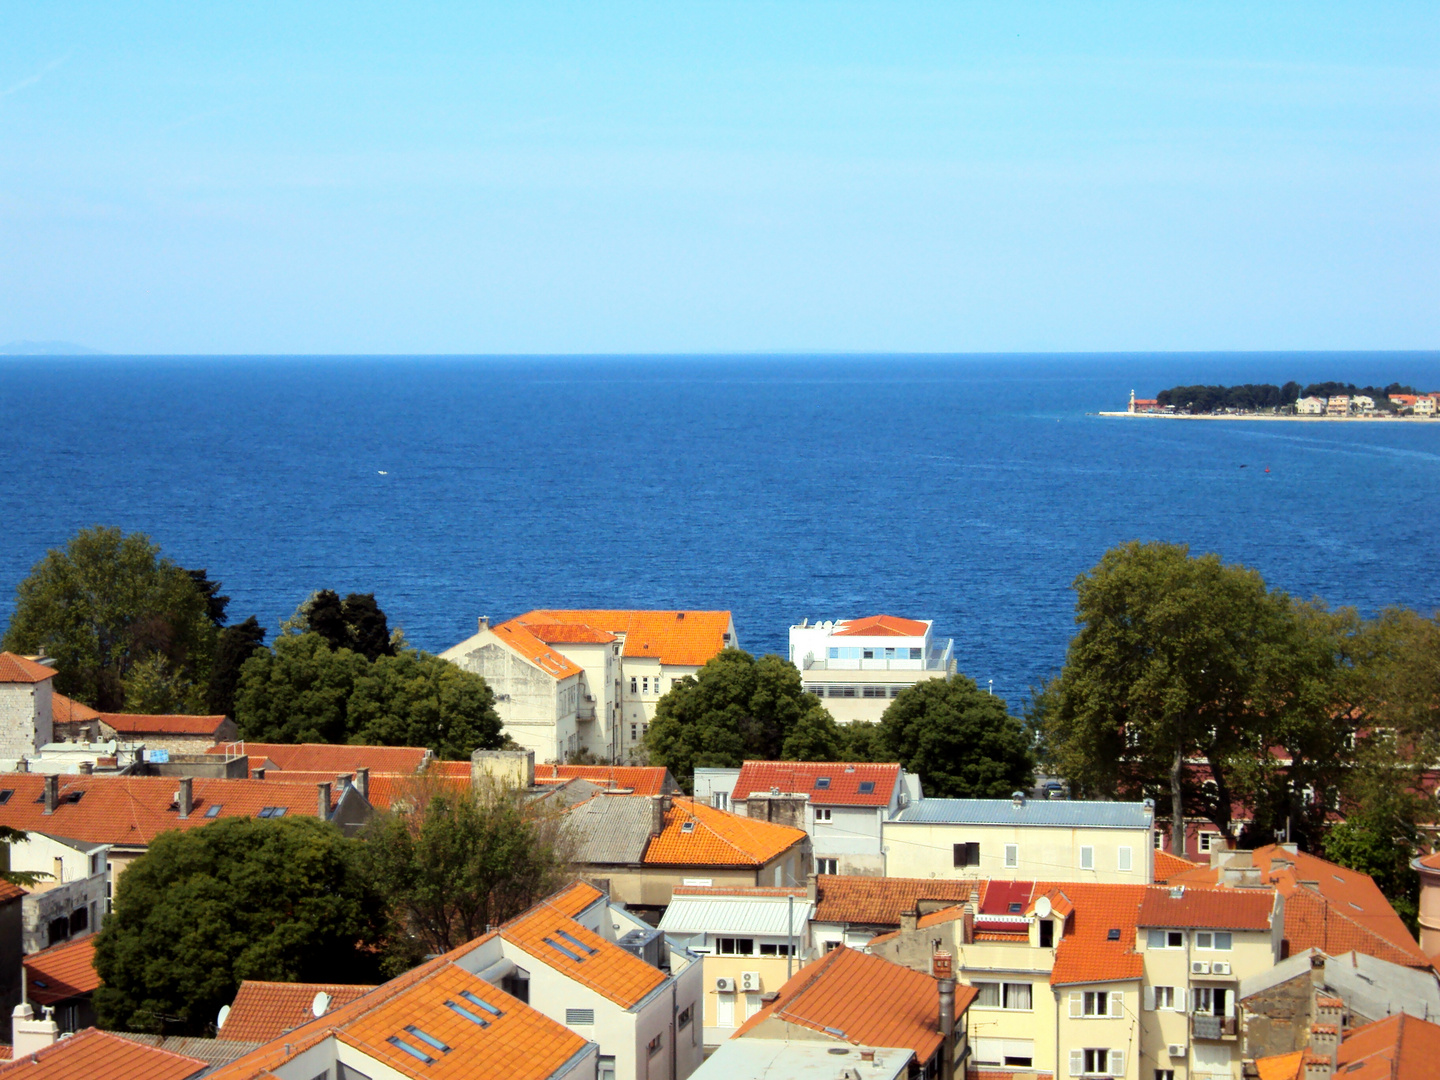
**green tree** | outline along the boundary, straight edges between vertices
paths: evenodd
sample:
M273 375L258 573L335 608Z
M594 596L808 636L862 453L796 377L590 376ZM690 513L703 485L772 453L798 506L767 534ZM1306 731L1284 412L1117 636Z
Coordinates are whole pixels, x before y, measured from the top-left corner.
M418 941L426 953L443 953L484 933L487 927L511 919L567 881L571 849L564 816L547 803L530 800L525 793L498 785L461 793L416 779L413 790L392 804L402 809L378 814L366 828L366 864L369 877L386 897L404 930Z
M103 712L126 710L126 681L135 665L150 658L150 669L141 679L146 691L198 712L214 650L216 627L209 617L210 598L202 593L189 573L159 555L159 549L146 535L97 526L77 533L63 549L51 549L17 588L17 607L2 641L5 650L22 653L44 652L56 660L56 689Z
M1317 672L1293 661L1296 611L1286 594L1268 591L1258 572L1221 563L1217 556L1191 557L1186 546L1135 542L1109 550L1095 568L1076 579L1078 632L1069 647L1063 672L1036 698L1035 711L1049 760L1082 792L1138 796L1146 791L1168 792L1176 850L1183 850L1181 839L1187 805L1206 814L1227 836L1231 831L1231 807L1241 781L1257 782L1256 763L1264 761L1273 739L1288 721L1297 729L1325 692L1326 665ZM1204 767L1198 777L1189 763Z
M242 737L252 741L293 743L308 742L343 743L349 739L348 706L357 679L369 668L365 658L347 649L333 650L317 633L285 634L277 638L272 649L261 649L242 664L235 700L235 721Z
M356 676L347 707L346 725L350 742L375 745L426 746L445 759L468 760L475 749L496 749L502 744L501 720L494 707L494 695L483 678L439 657L415 650L405 650L393 656L382 655Z
M1389 729L1400 736L1396 749L1407 757L1432 760L1440 750L1440 612L1429 618L1405 608L1387 608L1362 626L1355 638L1355 698L1367 725Z
M798 669L776 654L756 658L742 650L731 648L718 653L693 677L684 677L659 700L645 742L651 764L666 766L685 789L690 791L695 767L738 767L745 759L776 760L783 756L787 740L802 719L818 713L828 715L815 697L804 691ZM819 720L807 720L807 731L818 732Z
M378 981L378 950L386 923L385 905L361 865L360 841L346 839L334 825L309 818L274 819L231 818L195 830L163 832L119 880L114 909L97 937L94 965L103 982L93 999L102 1028L200 1036L214 1024L219 1007L231 1002L242 979L358 983Z
M890 760L898 760L906 770L920 775L926 796L958 798L1004 798L1016 790L1026 790L1034 783L1034 757L1021 720L1008 714L1004 700L980 690L973 680L958 674L950 679L925 680L903 691L888 706L880 723L880 735Z
M782 747L781 758L785 760L812 762L832 762L849 760L846 755L847 742L840 726L825 709L812 709L797 720L787 734Z
M849 762L886 762L893 761L886 746L882 730L878 723L866 721L856 721L840 726L840 732L842 743L841 760Z
M218 635L215 657L210 676L206 705L209 715L235 716L235 701L243 664L252 656L263 650L265 631L254 616L250 616L244 622L223 628Z
M393 656L395 652L386 616L377 603L373 593L362 594L352 593L341 600L335 592L327 589L315 593L302 607L300 613L308 630L318 634L334 649L350 649L373 661L382 656Z

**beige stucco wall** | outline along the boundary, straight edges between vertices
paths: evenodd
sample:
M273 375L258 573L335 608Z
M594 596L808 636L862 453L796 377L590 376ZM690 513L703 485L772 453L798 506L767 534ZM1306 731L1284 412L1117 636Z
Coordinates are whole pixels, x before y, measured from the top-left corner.
M1433 956L1440 951L1440 872L1420 868L1419 923L1420 932L1419 943L1426 956Z
M1063 881L1138 884L1153 882L1153 829L1077 828L1006 825L967 825L885 822L882 826L882 846L886 854L886 874L891 877ZM956 868L953 864L953 844L979 842L980 865ZM1094 870L1081 870L1081 847L1094 848ZM1005 866L1005 844L1018 845L1018 866ZM1130 848L1131 870L1119 870L1119 850L1122 846Z
M439 654L464 669L483 677L496 696L495 707L504 724L504 732L523 748L534 751L537 764L562 762L568 749L579 745L576 709L583 700L582 675L571 675L559 680L519 656L488 628Z

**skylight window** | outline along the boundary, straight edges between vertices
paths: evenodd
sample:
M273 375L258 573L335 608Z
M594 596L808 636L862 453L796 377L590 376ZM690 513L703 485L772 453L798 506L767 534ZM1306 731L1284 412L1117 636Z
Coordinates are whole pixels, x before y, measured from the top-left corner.
M861 781L858 788L859 794L865 795L874 793L875 787L874 781Z
M451 1047L440 1040L430 1035L413 1025L408 1025L404 1030L413 1036L441 1053L450 1053Z
M586 944L570 934L562 930L558 930L557 934L571 944L591 955L593 955L599 950Z
M14 789L4 789L0 791L0 805L7 803L14 793Z
M688 820L682 823L681 829L683 833L692 833L695 828L696 822L693 820Z
M829 790L831 783L831 777L818 777L815 782L815 790Z
M1107 932L1107 941L1120 941L1120 929L1116 928L1110 928Z
M489 1021L483 1018L474 1012L452 1000L446 999L445 1006L461 1016L482 1027L489 1027Z
M1022 913L1023 907L1021 902L1010 902L1008 905L1008 914L1017 914Z
M426 1064L433 1064L437 1059L429 1054L395 1036L390 1036L386 1041Z
M501 1010L489 1004L474 994L468 991L461 991L461 996L469 1002L481 1008L493 1016L498 1017L504 1015Z
M549 937L544 937L543 942L560 953L577 962L581 962L586 958Z
M204 815L207 818L213 818L217 817L223 808L223 804L213 804L208 807Z
M263 807L256 816L260 818L278 818L284 816L287 808L283 807Z

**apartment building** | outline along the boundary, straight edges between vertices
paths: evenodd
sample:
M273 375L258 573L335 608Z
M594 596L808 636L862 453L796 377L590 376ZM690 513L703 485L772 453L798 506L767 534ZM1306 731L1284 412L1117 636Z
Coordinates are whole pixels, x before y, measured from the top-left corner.
M1153 881L1154 809L1150 800L1140 803L1034 800L1017 791L1010 799L924 799L910 804L882 822L882 848L887 876L922 878L936 877L1027 880L1037 879L1146 884Z
M952 677L956 670L952 639L938 641L933 634L933 622L883 615L856 619L804 622L789 629L789 660L800 670L805 691L824 699L825 706L837 722L878 721L888 705L901 691L923 680Z
M1332 416L1347 416L1351 411L1351 400L1349 395L1334 395L1327 398L1326 414Z
M108 844L63 837L32 830L27 832L24 838L9 845L10 870L43 875L40 881L28 888L22 906L22 939L25 952L32 953L99 931L108 910L108 873L110 848Z
M560 763L582 750L619 763L634 760L660 697L684 677L693 675L725 647L740 647L729 611L535 610L494 626L481 616L476 634L439 655L484 677L493 691L506 733L542 763Z
M1298 399L1295 406L1298 415L1323 415L1326 410L1326 399L1314 396L1310 396Z

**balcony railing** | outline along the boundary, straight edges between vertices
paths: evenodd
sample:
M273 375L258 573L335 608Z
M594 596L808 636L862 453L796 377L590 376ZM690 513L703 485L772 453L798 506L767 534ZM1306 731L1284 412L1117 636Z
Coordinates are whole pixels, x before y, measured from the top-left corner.
M803 671L841 670L852 671L948 671L953 657L953 640L947 640L944 646L931 647L925 657L912 659L907 657L865 659L861 658L844 658L807 657L802 663Z
M1236 1037L1236 1017L1193 1015L1191 1019L1191 1032L1193 1038L1212 1040L1231 1038Z

